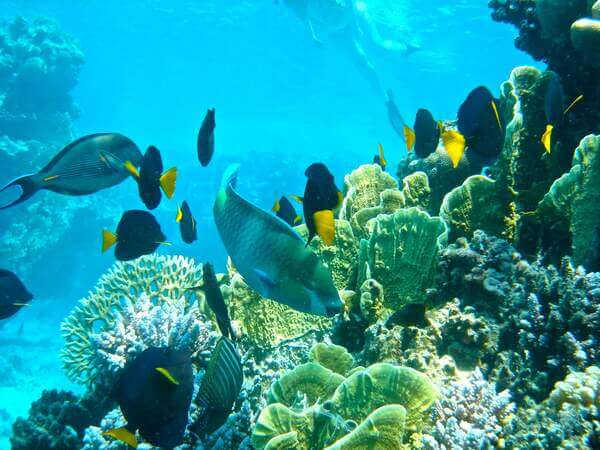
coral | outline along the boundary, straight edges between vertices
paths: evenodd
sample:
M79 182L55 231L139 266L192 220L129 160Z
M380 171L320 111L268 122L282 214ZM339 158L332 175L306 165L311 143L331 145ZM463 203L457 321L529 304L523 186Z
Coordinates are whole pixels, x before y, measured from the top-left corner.
M515 410L514 404L510 403L510 394L507 390L497 393L493 383L488 383L484 378L480 370L476 369L469 377L463 380L453 382L448 386L443 388L440 402L438 406L432 409L431 417L435 424L431 434L425 434L422 439L423 447L428 450L448 450L453 449L476 450L487 448L504 448L504 441L507 434L506 424Z
M327 344L322 342L315 345L311 350L309 356L310 360L338 374L345 376L354 365L355 362L353 356L344 347L333 344Z
M186 288L199 285L202 279L201 267L194 264L193 260L179 256L170 256L148 255L131 262L116 263L106 274L102 276L89 296L81 301L63 322L61 328L66 343L61 356L64 368L71 379L80 383L87 383L92 381L95 375L94 371L96 352L93 337L104 330L110 330L120 319L119 313L127 305L132 305L145 293L149 302L158 305L162 303L182 303L184 310L195 307L195 294Z
M429 203L431 191L428 178L426 173L417 171L405 177L402 182L402 191L405 201L405 207L418 206L426 210L427 210Z
M394 310L399 309L403 304L422 301L425 296L425 290L433 286L439 251L447 242L447 230L443 221L437 217L431 217L425 212L416 207L405 209L401 209L390 215L380 215L369 224L371 229L369 238L361 241L359 256L359 284L369 278L374 278L383 284L385 293L384 306Z
M440 211L440 218L444 220L448 226L449 232L449 241L453 242L459 237L465 237L470 238L475 230L480 229L490 234L513 240L516 224L516 219L512 210L514 195L510 190L498 189L497 182L487 177L479 175L475 175L468 178L461 186L456 188L445 196Z

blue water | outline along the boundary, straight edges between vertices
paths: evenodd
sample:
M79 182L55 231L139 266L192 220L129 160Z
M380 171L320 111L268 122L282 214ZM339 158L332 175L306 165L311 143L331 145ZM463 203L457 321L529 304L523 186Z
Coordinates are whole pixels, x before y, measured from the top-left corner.
M317 160L327 163L341 187L343 175L364 162L370 162L379 141L384 145L390 169L405 155L404 145L388 123L384 103L340 47L315 44L304 25L282 4L269 0L125 1L103 0L70 1L0 0L0 18L48 16L56 20L64 31L78 38L86 60L72 96L82 112L74 124L75 136L104 131L118 131L132 138L142 149L151 144L161 149L166 166L176 165L181 172L176 199L188 199L199 223L199 241L193 246L160 247L160 253L186 254L200 261L209 260L223 268L226 257L211 218L212 201L224 166L234 161L242 163L240 190L251 200L268 209L279 194L302 193L305 167ZM394 90L398 106L410 124L418 107L428 107L437 118L452 118L467 93L477 85L486 85L496 92L514 66L534 63L528 56L514 49L512 28L492 22L485 1L366 0L372 9L387 3L397 10L387 25L399 36L406 36L421 47L421 51L405 57L380 51L371 53L384 88ZM114 228L117 221L98 224L71 225L65 244L43 256L44 266L27 283L36 296L35 304L0 326L0 448L7 448L8 422L25 412L43 388L71 387L60 370L59 353L59 321L114 261L112 255L99 253L100 228ZM217 152L208 169L199 168L195 153L196 131L208 106L217 108ZM142 207L133 184L129 182L95 196L99 204L118 195L124 209ZM177 203L164 201L156 213L168 236L176 236L175 212ZM1 214L27 214L24 206ZM0 175L0 185L8 181Z

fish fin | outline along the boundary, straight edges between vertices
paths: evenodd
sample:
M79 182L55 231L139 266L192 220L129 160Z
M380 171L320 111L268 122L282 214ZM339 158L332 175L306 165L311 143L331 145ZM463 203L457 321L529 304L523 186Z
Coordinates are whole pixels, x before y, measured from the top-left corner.
M550 154L551 152L552 135L553 129L553 125L549 124L548 124L541 138L541 142L543 145L546 151L546 153Z
M43 178L43 181L46 183L54 180L59 178L61 176L57 175L52 175L54 176L50 176Z
M183 218L183 213L181 207L178 207L176 218L176 222L181 222L181 221Z
M280 205L279 199L276 199L276 200L272 208L272 212L276 213L280 211L281 206Z
M328 246L332 245L335 235L335 224L333 211L329 210L322 210L314 213L314 218L315 226L317 233L322 239L324 244Z
M160 185L166 196L170 199L172 198L175 192L178 171L176 167L173 167L165 172L160 178Z
M491 106L494 112L497 122L500 131L502 131L502 125L497 107L496 103L493 99L491 102Z
M291 198L297 202L301 204L304 202L304 198L302 196L294 195L290 195L290 199Z
M125 443L131 447L136 448L138 447L138 443L134 433L128 430L124 427L113 429L107 431L102 434L108 436Z
M180 383L168 370L162 367L155 368L155 370L162 375L171 383L175 385L179 385Z
M173 244L171 242L165 241L159 241L155 242L156 244L168 246L172 246Z
M340 191L338 191L337 194L337 202L336 209L340 208L342 205L344 200L344 196L342 192Z
M294 219L294 223L295 225L300 223L302 220L301 216L300 215L296 215L296 217Z
M403 131L406 145L407 151L411 152L413 148L416 140L416 136L415 132L411 128L406 125L403 126Z
M565 110L563 114L564 115L565 115L578 103L584 99L584 97L583 95L579 95L578 97L574 99L571 103Z
M254 269L254 273L257 275L261 282L261 283L267 287L267 290L270 290L276 286L276 282L269 277L269 275L265 272L259 269Z
M106 252L109 249L117 242L117 235L114 233L108 230L103 230L102 233L102 253Z
M27 175L16 179L9 183L0 190L1 192L13 186L19 186L22 190L21 194L17 199L10 203L1 207L0 209L5 209L20 203L28 199L38 191L40 187L34 180L33 175Z
M28 306L32 306L28 303L13 303L13 306L23 307Z
M139 179L140 175L138 170L134 164L131 161L127 160L124 164L124 169L132 175L135 179Z
M453 168L457 167L465 151L466 141L463 135L457 131L453 130L447 130L442 134L442 138L444 146L452 162Z
M381 165L385 166L383 167L387 166L387 162L385 158L383 145L379 143L378 146L378 150L379 158Z

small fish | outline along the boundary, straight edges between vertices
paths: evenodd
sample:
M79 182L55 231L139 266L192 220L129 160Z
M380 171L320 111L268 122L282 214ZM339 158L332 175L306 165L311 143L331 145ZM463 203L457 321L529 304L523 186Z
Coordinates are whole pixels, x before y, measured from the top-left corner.
M187 201L183 201L182 205L178 209L176 220L179 224L180 230L181 235L184 242L190 244L197 240L197 224L195 219L188 205Z
M417 112L414 125L415 140L414 149L416 156L420 158L425 158L435 151L439 142L441 130L430 111L426 109L419 109Z
M500 153L503 147L505 134L505 128L497 108L497 101L486 87L480 86L471 91L464 102L461 105L458 112L458 130L464 137L470 152L481 158L486 165L495 160Z
M314 163L306 169L305 175L308 179L306 185L303 200L303 208L304 216L309 233L307 244L317 235L322 238L324 245L332 245L335 235L335 224L333 211L339 207L343 200L343 195L336 186L334 181L334 177L325 165L321 163Z
M403 306L401 309L395 312L386 320L385 327L389 329L393 328L396 325L405 326L416 326L422 328L429 326L429 321L426 316L426 305L422 303L412 303Z
M21 308L28 305L33 298L32 294L27 289L18 277L13 273L7 270L0 269L0 320L9 318L16 314Z
M297 213L290 201L284 195L280 199L276 200L272 209L276 216L285 221L289 225L293 227L301 223L302 219Z
M198 158L202 166L206 167L210 162L214 153L215 140L214 135L214 131L216 126L215 117L215 108L211 109L208 109L201 125L197 139L197 148Z
M564 123L566 115L580 102L584 99L583 95L580 95L576 98L564 109L565 99L564 91L558 78L554 76L549 83L545 98L545 113L547 124L540 141L549 155L552 151L553 143L556 138L556 134L560 132Z
M115 234L107 230L103 230L102 252L105 252L116 244L115 255L116 259L120 261L126 261L135 259L141 256L153 253L161 244L166 244L166 238L162 231L160 226L152 214L141 210L128 210L121 217Z
M381 167L382 171L386 171L387 163L387 161L385 157L384 150L382 144L378 144L378 154L374 156L373 163L378 165Z
M308 247L298 233L286 223L242 198L235 190L239 166L234 164L228 168L224 175L213 209L214 218L220 237L234 265L249 286L261 295L300 311L330 317L340 312L343 306L329 271L314 252Z
M466 142L465 138L460 132L453 130L446 130L442 132L442 138L443 144L449 156L453 166L453 168L457 168L460 161L465 152Z
M133 141L122 135L114 133L104 133L85 136L71 143L61 150L45 167L35 174L23 176L9 183L0 190L1 192L13 186L19 186L22 192L16 200L0 208L5 209L20 203L30 198L38 191L43 189L65 195L74 196L88 195L119 184L127 178L128 174L124 167L124 162L128 161L135 166L139 165L143 155Z
M135 433L138 429L142 438L154 446L171 448L182 444L193 394L193 375L192 364L189 352L168 347L150 347L127 364L120 374L112 394L128 424L121 428L109 430L105 434L126 443L132 447L137 448L138 444Z
M155 146L150 146L146 151L141 162L141 167L138 173L134 165L128 161L125 165L126 168L138 183L138 188L140 197L148 209L153 210L159 205L162 198L161 188L169 199L173 197L176 185L177 176L178 172L176 167L171 168L163 173L163 167L162 158L159 150Z
M225 337L221 337L212 353L205 374L202 379L196 401L202 409L200 423L196 425L196 431L204 435L211 434L225 423L231 412L243 384L243 372L240 358L233 342Z

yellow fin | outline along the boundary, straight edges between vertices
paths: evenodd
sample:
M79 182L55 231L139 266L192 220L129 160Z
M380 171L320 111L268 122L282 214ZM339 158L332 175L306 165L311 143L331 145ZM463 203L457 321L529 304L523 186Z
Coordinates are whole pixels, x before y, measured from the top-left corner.
M295 220L294 218L294 223L295 225L301 222L302 220L302 219L300 215L296 215Z
M276 213L280 211L280 203L278 199L277 198L272 208L272 212Z
M553 125L549 124L546 127L546 129L541 138L541 142L543 145L546 151L546 153L550 154L551 153L552 133L553 129Z
M453 130L446 130L442 135L442 140L445 148L452 162L453 168L457 167L465 151L466 141L463 135L457 131Z
M137 440L134 434L125 428L123 427L109 430L103 433L103 435L108 436L123 442L133 448L137 448L138 446Z
M160 178L160 185L166 195L170 200L173 196L175 191L178 172L177 168L173 167L165 172Z
M183 218L183 213L181 207L178 207L176 218L176 222L181 222L181 221Z
M124 166L125 170L131 174L134 178L139 179L139 171L131 161L127 160L124 164Z
M387 166L387 162L385 158L384 151L382 144L378 144L378 148L379 158L380 162L384 167Z
M572 103L566 108L563 114L565 115L578 103L584 99L584 97L583 95L579 95L576 99L574 99Z
M492 100L491 103L491 105L495 115L499 129L502 131L502 126L497 106L494 100Z
M343 203L344 199L344 196L342 192L340 191L338 191L337 194L338 204L337 202L336 209L340 208Z
M49 176L43 179L44 182L48 182L56 179L59 178L59 175L52 175L54 176Z
M301 204L302 204L304 200L303 197L296 195L291 195L290 198L291 198L297 202Z
M103 230L102 233L102 253L106 252L109 249L117 242L117 235L114 233L107 230Z
M412 151L414 145L416 140L416 135L414 131L410 128L408 126L404 125L403 127L403 131L407 149L408 152Z
M165 377L168 381L175 385L179 385L180 383L177 379L173 377L171 373L166 369L161 367L157 367L159 368L155 368L155 370Z
M332 210L322 210L314 213L314 220L317 234L320 236L324 244L328 246L332 245L335 235L334 215Z

